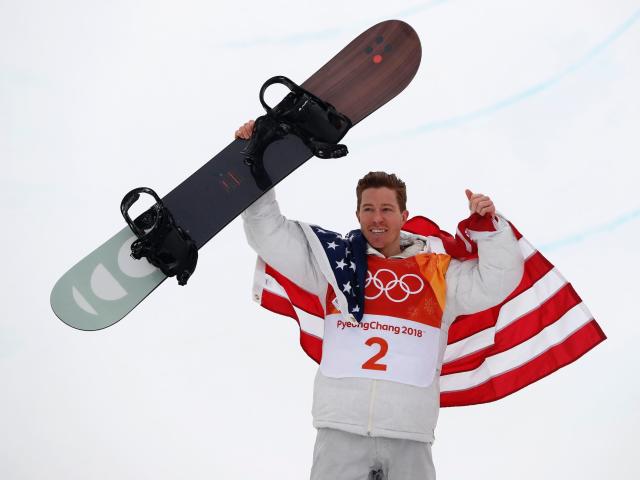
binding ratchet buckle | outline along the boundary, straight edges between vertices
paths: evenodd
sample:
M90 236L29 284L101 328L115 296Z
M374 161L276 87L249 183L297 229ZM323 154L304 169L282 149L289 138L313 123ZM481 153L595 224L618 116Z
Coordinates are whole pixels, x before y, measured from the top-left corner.
M262 157L265 150L271 143L290 133L299 137L312 152L314 156L322 158L336 158L344 156L348 153L347 146L336 143L341 140L351 127L352 123L350 119L336 110L332 105L322 100L284 76L275 76L266 81L259 92L260 101L267 114L256 119L251 139L243 151L246 164L252 167L252 173L257 177L266 175L262 162ZM284 85L291 91L274 109L265 103L264 94L267 88L276 83Z
M138 239L131 244L131 256L136 259L146 258L150 263L158 268L167 276L176 276L179 285L185 285L195 269L198 256L197 247L186 231L176 224L172 215L154 190L146 187L139 187L126 194L121 203L121 211L124 218L131 229ZM131 207L140 197L141 192L150 195L155 199L156 203L136 219L132 221L128 212Z

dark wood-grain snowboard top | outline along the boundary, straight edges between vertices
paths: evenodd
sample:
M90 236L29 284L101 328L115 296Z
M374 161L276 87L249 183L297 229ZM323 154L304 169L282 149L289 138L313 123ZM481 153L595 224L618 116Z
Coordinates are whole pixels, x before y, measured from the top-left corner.
M301 85L301 86L336 107L338 111L346 115L355 124L392 99L408 85L417 72L421 59L421 45L418 35L412 27L403 21L389 20L373 26L358 36Z

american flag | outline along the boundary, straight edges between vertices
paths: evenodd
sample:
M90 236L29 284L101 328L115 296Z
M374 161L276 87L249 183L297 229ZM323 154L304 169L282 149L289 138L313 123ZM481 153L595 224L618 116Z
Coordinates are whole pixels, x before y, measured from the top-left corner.
M461 406L495 401L517 391L578 359L607 337L571 285L542 254L538 251L511 225L525 259L523 278L517 288L501 303L481 312L458 316L451 325L440 378L441 406ZM295 319L300 329L300 343L304 351L317 363L321 361L324 314L324 300L296 285L258 258L254 286L255 299L266 309ZM324 249L334 277L330 283L341 290L348 304L349 311L358 321L362 320L364 301L364 282L366 271L366 241L359 230L350 232L346 237L314 226L309 227ZM475 214L458 224L455 237L443 231L434 223L424 217L414 217L404 224L403 230L427 237L433 253L446 253L461 261L477 258L477 247L468 234L469 230L493 230L491 222Z

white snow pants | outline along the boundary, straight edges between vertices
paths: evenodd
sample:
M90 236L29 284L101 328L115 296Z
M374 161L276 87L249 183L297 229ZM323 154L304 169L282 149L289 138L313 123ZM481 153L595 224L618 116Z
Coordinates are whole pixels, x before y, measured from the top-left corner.
M318 428L314 450L311 480L435 480L435 470L431 453L431 444L409 440L362 436L328 428Z

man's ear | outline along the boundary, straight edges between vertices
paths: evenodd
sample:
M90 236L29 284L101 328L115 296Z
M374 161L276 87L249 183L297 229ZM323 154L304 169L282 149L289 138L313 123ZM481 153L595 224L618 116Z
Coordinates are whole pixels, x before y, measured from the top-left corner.
M355 213L356 215L356 217L358 221L358 223L360 223L359 212L357 209Z
M402 212L402 217L403 225L408 219L409 214L408 210L406 210Z

